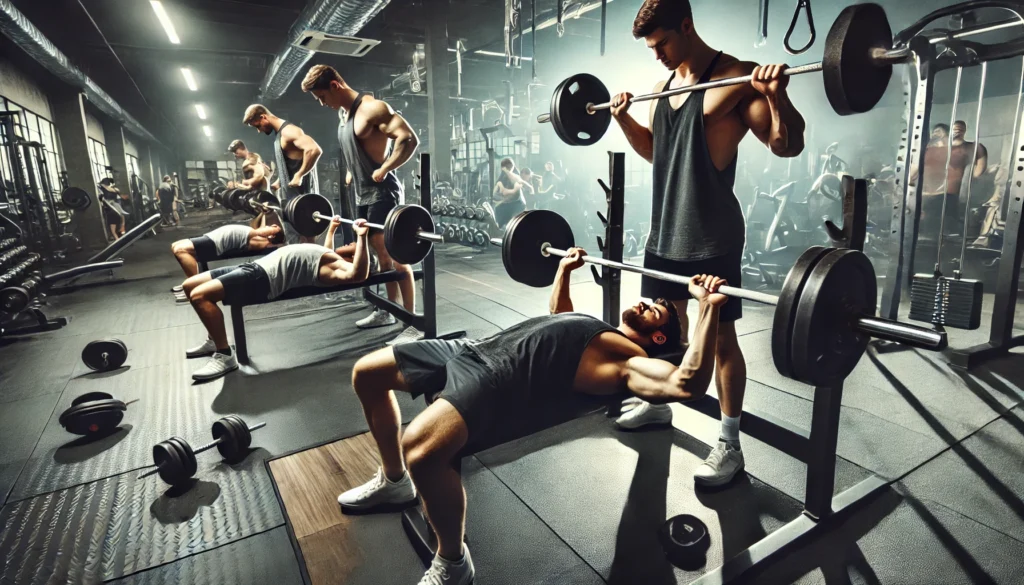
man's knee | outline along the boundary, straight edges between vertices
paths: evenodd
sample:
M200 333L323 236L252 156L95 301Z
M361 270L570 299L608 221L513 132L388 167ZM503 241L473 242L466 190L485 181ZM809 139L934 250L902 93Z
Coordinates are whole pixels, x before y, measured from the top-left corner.
M174 242L171 246L172 253L177 256L185 254L191 254L191 243L187 240L181 240Z
M407 467L413 476L421 475L448 463L448 458L438 446L436 441L432 441L429 435L431 431L421 427L420 430L410 430L402 435L402 447Z
M188 294L189 299L193 306L219 302L223 296L222 292L216 287L211 284L216 281L207 281L207 282L193 288Z
M354 366L352 372L352 386L362 401L385 395L390 390L397 375L397 365L394 360L393 349L389 347L378 350L359 359Z

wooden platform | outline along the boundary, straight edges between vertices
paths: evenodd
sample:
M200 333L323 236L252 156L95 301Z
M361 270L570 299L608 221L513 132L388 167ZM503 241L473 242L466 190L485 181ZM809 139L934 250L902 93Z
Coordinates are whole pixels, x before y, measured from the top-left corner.
M413 578L405 577L406 582L415 582L422 573L422 568L403 535L398 513L366 516L349 516L342 513L336 499L340 493L366 482L377 471L379 464L377 448L369 432L270 461L269 465L303 556L313 585L322 585L365 582L367 574L379 573L382 565L405 564L409 569L394 571L399 574L408 572Z

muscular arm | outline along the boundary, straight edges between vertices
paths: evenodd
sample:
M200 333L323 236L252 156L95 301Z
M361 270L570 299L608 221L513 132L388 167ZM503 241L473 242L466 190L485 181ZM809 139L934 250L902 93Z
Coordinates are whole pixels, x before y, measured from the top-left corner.
M341 280L349 282L364 282L369 275L369 264L367 240L367 234L357 236L355 244L355 249L352 262L348 266L337 271L337 275Z
M753 134L777 156L785 158L798 156L803 150L805 123L803 117L789 99L787 91L783 88L771 97L765 96L750 86L736 86L749 95L739 103L739 111L744 124L750 128ZM756 65L752 63L739 63L733 73L737 75L750 75Z
M505 202L517 198L523 185L518 183L511 189L506 188L500 181L497 182L493 191L494 194L500 194L502 201L500 202Z
M649 128L642 125L627 112L619 116L613 117L621 128L630 145L637 154L649 162L653 162L653 133ZM661 91L666 82L658 82L653 90L657 92ZM650 106L651 118L653 118L653 108L657 101L653 101Z
M261 184L265 176L265 167L259 163L252 166L253 174L251 178L242 180L242 183L246 188L251 189L257 185Z
M625 384L629 390L647 402L659 404L692 400L704 396L711 382L714 371L714 356L717 338L719 308L703 302L699 306L699 315L693 339L678 368L664 360L641 357L632 357L627 360L623 369Z
M335 249L334 241L336 232L336 226L330 225L325 233L324 246L331 249Z
M295 148L302 150L302 164L293 177L289 179L290 183L300 182L302 178L312 170L322 153L322 151L318 144L311 137L295 126L288 126L285 130L286 134L285 139Z
M385 102L378 100L373 100L369 105L368 111L369 117L368 122L390 138L393 142L392 154L382 163L381 168L382 173L386 173L400 167L412 157L419 144L418 137L405 119L397 113Z
M987 149L979 143L977 157L974 164L973 173L973 178L978 178L986 172L987 168Z
M551 314L556 314L575 311L570 295L570 271L564 270L560 266L556 275L552 292L549 302L549 310Z

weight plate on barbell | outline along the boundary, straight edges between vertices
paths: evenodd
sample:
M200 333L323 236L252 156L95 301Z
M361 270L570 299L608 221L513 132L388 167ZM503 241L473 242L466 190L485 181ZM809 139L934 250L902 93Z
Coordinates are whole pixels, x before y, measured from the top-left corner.
M64 205L70 209L81 211L87 209L92 204L92 197L85 190L78 187L66 187L61 193L60 197Z
M235 415L228 415L214 422L212 429L213 440L218 441L217 448L223 459L229 462L234 462L240 460L246 455L251 442L251 434L245 422Z
M286 219L299 234L306 237L316 237L325 231L329 225L329 219L318 220L313 217L315 212L328 218L333 216L333 209L330 202L327 198L315 193L298 195L289 201L289 212Z
M858 316L875 314L877 291L874 269L868 257L856 249L830 249L813 267L801 291L793 327L790 349L793 368L793 378L813 386L828 386L840 383L850 375L865 351L872 337L855 329L854 323Z
M811 270L829 249L821 246L812 246L803 252L787 275L779 296L779 300L774 315L771 346L774 365L781 374L790 378L794 378L791 351L794 322L801 294Z
M416 236L418 232L433 233L435 228L433 220L429 212L420 205L403 205L395 208L389 213L385 223L385 245L388 252L398 263L409 265L419 263L429 254L432 248L432 243Z
M256 192L249 200L251 202L258 202L273 207L280 208L280 201L273 193L261 190ZM250 204L250 208L258 214L263 211L263 208L258 206L254 206Z
M127 349L124 343L116 339L104 339L90 342L82 350L82 360L91 370L104 371L113 370L120 367L127 359Z
M884 9L876 4L867 3L850 5L843 9L828 33L822 59L822 73L826 96L834 110L842 116L870 111L881 100L888 86L892 73L892 65L877 60L873 54L876 49L890 49L892 45L892 33Z
M604 84L595 76L584 73L569 76L559 84L553 93L549 108L550 122L561 140L567 144L585 146L593 144L600 140L609 127L611 120L610 110L606 109L597 111L592 114L588 112L588 105L610 102L610 95Z
M503 263L509 276L518 282L535 287L546 287L552 285L561 259L559 256L542 254L541 247L546 244L558 249L567 250L575 245L571 228L564 218L550 210L530 210L519 213L509 222L503 239L502 254Z

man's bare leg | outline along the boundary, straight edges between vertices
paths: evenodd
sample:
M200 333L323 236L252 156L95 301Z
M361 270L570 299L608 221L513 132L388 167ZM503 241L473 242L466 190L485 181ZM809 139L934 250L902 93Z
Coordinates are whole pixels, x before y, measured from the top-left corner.
M402 477L405 472L400 436L401 416L399 407L393 390L407 390L408 388L395 360L393 348L386 347L360 358L354 366L352 376L352 385L362 405L368 425L380 452L382 468L386 477L392 481L396 481Z
M412 271L409 266L397 263L391 257L386 248L383 233L377 232L370 235L370 243L376 253L379 263L380 272L394 270L406 273L406 277L400 281L385 283L388 299L397 304L400 293L402 304L406 310L413 312L415 307L415 290L413 284Z
M193 279L186 280L184 289L194 309L207 330L209 337L214 343L217 351L226 351L230 349L226 331L224 316L218 304L224 297L224 288L220 281L215 279L209 279L208 272L192 278L197 279L205 275L207 279L203 284L188 286Z
M723 414L729 417L737 417L741 415L747 377L745 359L739 345L734 322L721 322L719 326L719 332L716 353L716 385Z
M186 239L177 241L172 244L172 252L183 271L187 279L198 274L198 263L195 257L195 249L191 241Z

